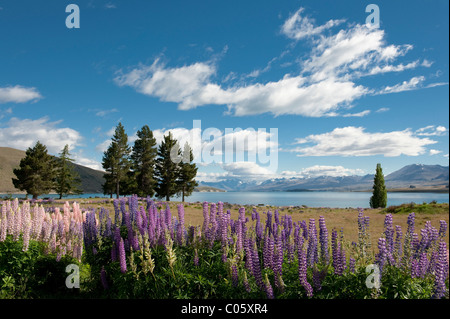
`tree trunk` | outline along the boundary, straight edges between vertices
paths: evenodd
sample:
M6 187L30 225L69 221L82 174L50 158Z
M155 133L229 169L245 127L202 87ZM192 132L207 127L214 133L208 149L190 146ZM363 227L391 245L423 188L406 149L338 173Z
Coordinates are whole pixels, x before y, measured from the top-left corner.
M37 200L38 199L38 195L34 194L33 195L33 200Z
M118 200L119 196L119 181L117 181L116 186L116 197Z

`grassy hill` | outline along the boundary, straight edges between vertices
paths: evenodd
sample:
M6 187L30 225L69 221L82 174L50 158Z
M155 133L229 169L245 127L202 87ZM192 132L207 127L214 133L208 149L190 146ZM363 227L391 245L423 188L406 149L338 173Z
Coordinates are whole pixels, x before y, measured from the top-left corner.
M22 193L13 186L12 180L15 176L12 169L19 167L20 160L25 157L25 151L23 151L7 147L0 147L0 193ZM102 184L104 183L103 172L76 164L75 164L75 170L80 176L82 183L82 189L84 193L102 193Z

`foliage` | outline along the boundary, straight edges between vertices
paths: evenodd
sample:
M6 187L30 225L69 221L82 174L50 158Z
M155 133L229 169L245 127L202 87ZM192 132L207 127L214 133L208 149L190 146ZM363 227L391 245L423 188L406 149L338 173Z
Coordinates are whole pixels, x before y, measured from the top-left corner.
M408 229L403 232L400 226L393 227L391 214L386 215L383 233L379 239L378 249L370 249L369 218L360 210L358 217L358 242L346 243L343 231L332 230L330 239L324 217L320 217L318 231L314 220L293 222L291 216L269 211L261 213L255 210L250 214L241 208L237 219L232 219L230 213L223 210L223 203L203 203L204 224L200 226L184 226L184 205L177 205L177 216L171 213L170 206L135 197L114 199L114 216L103 208L85 211L82 220L83 253L81 259L74 258L75 254L58 254L69 241L76 242L75 223L81 219L78 206L74 205L73 214L67 204L62 215L50 209L41 221L56 226L47 239L48 226L42 226L42 234L34 234L39 220L33 217L44 208L32 209L33 216L27 216L27 202L19 209L17 202L3 202L1 207L0 258L0 298L143 298L166 299L255 299L266 298L289 299L415 299L448 298L448 250L444 239L447 229L446 221L441 221L439 230L427 222L421 232L421 238L415 233L414 212L408 216ZM81 289L68 289L65 285L66 276L65 267L69 264L79 265L81 270ZM372 276L380 279L380 286L368 286L368 264L380 271ZM24 245L28 234L32 234L29 245ZM68 230L64 226L66 221L72 226ZM26 226L31 219L33 225L30 229Z
M165 136L158 149L158 157L156 160L155 173L157 182L156 189L156 196L159 198L165 198L168 202L171 197L175 195L178 191L176 180L180 170L179 163L181 159L181 150L176 140L173 137L170 131L169 134Z
M54 175L54 166L52 157L48 154L46 146L42 144L38 141L33 148L31 147L26 150L26 155L20 162L20 168L14 169L13 171L17 178L12 179L15 188L24 191L32 195L35 200L38 196L50 192L54 186L53 181Z
M183 159L179 164L180 166L180 170L179 175L177 179L178 192L182 194L182 203L185 197L191 195L195 188L198 184L195 179L197 172L197 168L195 164L196 163L192 163L194 159L193 153L191 148L186 141L182 155Z
M373 193L372 197L370 199L370 207L373 208L385 208L387 204L387 193L385 185L384 178L381 166L381 164L377 164L375 176L374 178Z
M138 138L134 143L131 156L133 167L134 178L136 181L135 191L131 193L141 196L147 196L154 197L156 182L154 178L154 169L157 152L156 147L156 140L154 137L152 132L146 124L137 133Z
M55 184L55 188L60 197L60 199L64 196L72 194L82 194L81 185L81 180L78 174L74 171L73 160L69 157L70 155L68 145L66 145L61 152L59 157L56 161Z
M120 121L116 128L110 145L104 153L102 161L102 167L106 170L107 174L104 175L106 181L104 187L104 191L110 192L114 189L117 199L120 195L120 182L126 178L131 166L130 159L129 157L131 150L128 144L128 137Z

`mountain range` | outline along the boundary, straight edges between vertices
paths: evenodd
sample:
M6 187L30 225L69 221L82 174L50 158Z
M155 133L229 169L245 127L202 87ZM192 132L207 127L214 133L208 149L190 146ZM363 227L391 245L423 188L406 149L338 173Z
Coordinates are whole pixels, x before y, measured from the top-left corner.
M371 190L373 185L374 174L368 174L366 175L340 176L336 177L330 176L323 176L300 178L283 178L269 179L259 183L254 181L247 182L237 178L229 178L216 182L201 182L199 186L208 186L221 189L228 191L312 191L316 190L341 191L364 191ZM385 184L388 189L397 190L420 191L448 191L449 179L449 166L434 165L412 164L404 167L396 171L385 176Z
M262 182L248 181L231 177L215 182L200 182L197 191L311 191L319 190L340 191L367 191L372 189L374 175L368 174L367 175L339 176L340 177L323 176L300 178L283 178L269 179ZM449 166L433 165L411 164L385 176L385 182L388 189L415 191L441 191L448 192L449 182ZM17 149L6 147L0 147L0 193L18 193L12 183L13 169L19 166L20 160L25 156L25 152ZM76 170L81 177L83 193L102 193L103 176L104 172L92 169L78 164L74 164Z

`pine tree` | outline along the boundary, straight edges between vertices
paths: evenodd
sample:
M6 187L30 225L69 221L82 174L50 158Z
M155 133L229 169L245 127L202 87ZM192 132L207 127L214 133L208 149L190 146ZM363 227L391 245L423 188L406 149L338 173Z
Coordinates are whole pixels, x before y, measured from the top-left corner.
M187 142L186 142L184 146L183 155L183 160L180 164L180 170L179 175L177 181L178 187L178 191L182 196L182 202L184 202L185 196L190 196L198 184L195 179L198 169L195 164L191 162L195 159L194 158L191 148Z
M120 183L124 181L126 178L131 166L130 159L130 154L131 150L128 144L128 137L123 126L120 122L115 130L115 132L110 145L104 153L102 164L107 173L104 175L105 183L103 186L103 190L111 193L113 188L118 199L120 195Z
M66 144L59 157L56 161L56 167L55 188L58 194L60 199L64 196L71 194L82 194L81 185L81 180L79 174L74 170L73 159L70 158L69 148Z
M156 182L154 178L155 164L157 152L156 145L156 140L154 137L152 132L146 124L141 130L137 132L138 139L135 142L132 151L131 159L133 164L132 167L134 171L135 184L136 188L134 193L142 197L149 196L153 197L155 192Z
M373 194L371 198L370 199L370 207L373 208L385 208L387 205L387 193L385 185L383 173L382 171L381 164L377 164L375 177L374 178L373 190Z
M171 132L166 136L165 136L158 149L155 170L155 174L157 182L156 189L156 195L159 199L165 197L166 201L170 201L170 197L175 195L178 191L177 183L176 181L179 174L179 163L181 159L181 151L177 141L173 138Z
M53 158L47 152L47 147L38 141L35 146L26 150L26 155L20 162L19 168L13 170L13 171L17 178L13 178L12 180L14 187L22 191L25 191L33 196L33 199L37 199L38 196L49 193L52 189L54 185L53 181L54 167Z

